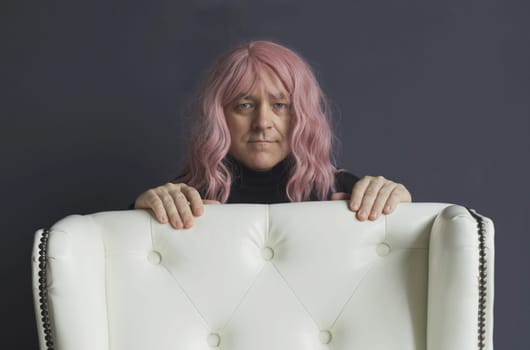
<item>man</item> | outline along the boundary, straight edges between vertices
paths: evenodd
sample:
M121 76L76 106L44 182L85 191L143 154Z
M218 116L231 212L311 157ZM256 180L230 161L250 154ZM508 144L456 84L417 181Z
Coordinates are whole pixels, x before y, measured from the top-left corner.
M366 176L360 179L352 174L336 168L332 163L332 135L325 98L310 67L298 54L283 46L267 41L255 41L232 50L220 58L211 70L201 95L188 156L181 175L171 182L140 194L132 207L152 209L160 223L168 222L177 229L191 227L194 216L203 215L203 204L220 203L276 203L315 200L348 200L350 210L357 211L358 220L376 219L382 214L390 214L400 202L411 202L411 194L404 186L379 176Z

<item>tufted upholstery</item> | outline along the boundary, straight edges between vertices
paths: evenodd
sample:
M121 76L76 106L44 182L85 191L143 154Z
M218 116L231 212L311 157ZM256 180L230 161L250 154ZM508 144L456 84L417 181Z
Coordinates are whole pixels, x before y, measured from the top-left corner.
M217 348L224 350L350 350L354 349L459 350L478 349L479 275L479 241L476 221L465 207L439 203L400 204L395 212L376 221L359 222L343 201L264 205L248 204L209 205L190 229L177 231L154 220L148 211L141 210L102 212L84 216L71 215L55 223L49 234L46 263L47 304L55 349L96 350L193 350ZM493 222L484 217L486 233L485 349L492 349L493 263ZM39 257L45 247L38 245L44 230L38 230L33 251L33 283L41 349L45 349L43 323L40 316L39 279Z

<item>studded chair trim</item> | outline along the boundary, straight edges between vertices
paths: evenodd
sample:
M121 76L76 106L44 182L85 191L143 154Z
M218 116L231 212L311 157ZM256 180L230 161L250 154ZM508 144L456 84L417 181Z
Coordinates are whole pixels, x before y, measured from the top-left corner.
M479 283L478 287L479 289L478 312L478 349L481 350L485 349L486 319L486 304L487 288L486 284L487 280L486 233L483 218L474 211L472 209L466 208L475 219L477 221L479 257Z
M39 254L38 258L39 264L38 278L39 286L39 305L45 343L47 350L53 350L54 348L53 334L49 316L47 282L47 252L50 229L45 229L42 233L39 245Z

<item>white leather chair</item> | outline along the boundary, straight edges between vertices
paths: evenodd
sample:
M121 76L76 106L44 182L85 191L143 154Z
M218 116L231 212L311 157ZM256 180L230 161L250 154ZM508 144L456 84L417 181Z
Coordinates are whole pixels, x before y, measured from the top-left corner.
M208 205L191 229L177 230L157 222L147 210L101 212L89 215L71 215L59 221L48 230L37 230L33 252L33 285L41 349L94 350L203 350L215 348L225 350L351 350L355 349L452 350L492 349L494 244L492 221L461 206L439 203L401 203L394 213L374 221L359 222L343 200L266 205L246 204Z

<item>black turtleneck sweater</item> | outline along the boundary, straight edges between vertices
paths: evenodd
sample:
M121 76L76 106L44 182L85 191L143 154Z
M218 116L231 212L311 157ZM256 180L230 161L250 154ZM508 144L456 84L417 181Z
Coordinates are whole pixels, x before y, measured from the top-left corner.
M266 204L290 202L287 196L286 189L287 183L289 179L289 168L288 157L268 171L256 171L249 168L239 162L231 157L227 157L234 178L227 203L257 203ZM336 192L342 192L351 193L354 183L360 179L352 174L345 171L335 173L335 180ZM312 194L309 200L314 201L318 200L316 196ZM329 200L331 196L331 191L326 198Z
M269 204L290 202L287 196L286 190L286 186L289 179L289 164L287 158L268 171L255 171L245 166L231 157L227 157L227 163L234 177L231 187L229 197L226 203L252 203ZM335 173L335 180L336 192L342 192L351 193L353 186L359 179L357 176L345 171ZM318 200L315 195L311 195L309 200L314 201ZM134 202L129 206L129 210L134 208ZM178 182L180 176L172 181ZM330 192L327 197L328 201L332 193Z

